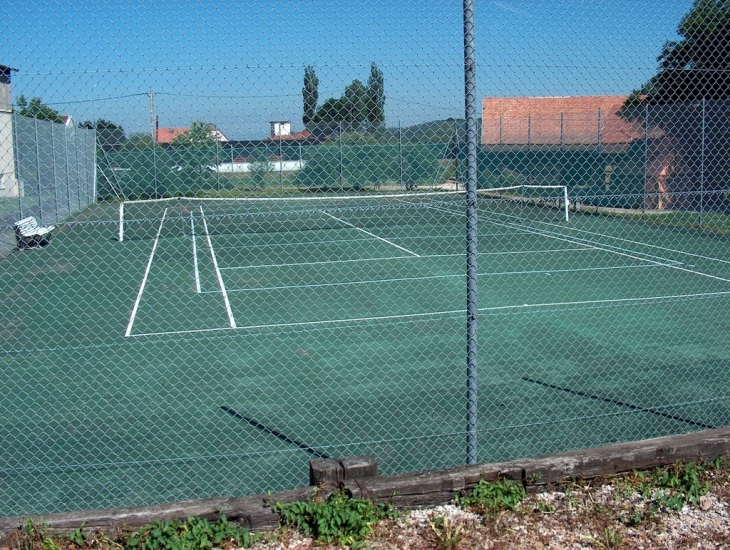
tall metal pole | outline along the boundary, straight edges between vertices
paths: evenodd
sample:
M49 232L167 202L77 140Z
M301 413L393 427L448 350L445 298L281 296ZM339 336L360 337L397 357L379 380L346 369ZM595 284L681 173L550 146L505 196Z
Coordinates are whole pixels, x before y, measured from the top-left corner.
M403 161L402 152L402 131L401 122L399 119L398 146L398 154L399 176L399 187L402 191L404 182L403 181L403 164L402 159Z
M152 146L153 168L153 180L154 198L157 198L158 193L157 192L158 188L157 181L156 152L157 133L156 124L154 97L154 92L150 90L148 93L150 104L150 120L151 128Z
M14 111L11 115L12 142L14 154L14 173L15 181L18 191L18 195L19 219L24 218L23 200L25 195L23 181L21 177L21 170L20 155L18 147L19 142L17 132L17 119L18 115Z
M466 464L477 464L477 246L477 110L474 0L463 0L464 66L465 91L464 95L465 105L466 155L466 192L467 288L467 353Z
M702 100L702 122L701 145L701 161L700 184L700 196L699 215L698 224L700 229L702 229L703 223L704 197L704 178L705 156L705 143L706 121L705 115L706 111L705 109L706 101L704 97Z
M151 132L151 136L154 143L156 140L156 124L155 113L154 96L154 92L150 90L148 93L149 99L150 116Z
M339 145L339 178L340 176L339 187L344 189L343 172L343 166L342 143L342 123L340 122L338 123L339 135L338 143Z
M37 188L38 194L39 220L43 221L42 189L41 174L40 157L40 153L38 133L38 119L34 117L34 131L35 143L36 165Z

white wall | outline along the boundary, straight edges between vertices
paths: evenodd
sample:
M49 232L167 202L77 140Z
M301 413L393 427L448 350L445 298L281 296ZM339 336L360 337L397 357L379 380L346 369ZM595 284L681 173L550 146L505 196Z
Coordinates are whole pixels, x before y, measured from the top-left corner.
M295 161L269 161L269 165L270 169L269 173L274 174L280 172L298 171L304 168L305 161L301 160L297 160ZM221 163L217 167L213 166L210 168L221 173L246 173L251 171L251 165L254 163Z
M17 180L15 176L15 156L13 140L12 114L7 112L0 112L0 174L2 178L0 185L0 198L19 197L19 190Z

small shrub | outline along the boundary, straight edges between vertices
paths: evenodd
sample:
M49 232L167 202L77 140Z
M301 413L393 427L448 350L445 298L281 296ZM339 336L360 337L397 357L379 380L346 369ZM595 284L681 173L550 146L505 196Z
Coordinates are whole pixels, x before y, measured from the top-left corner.
M335 542L342 545L351 545L366 538L380 521L387 518L397 518L397 513L391 505L376 505L370 500L350 498L343 489L334 493L324 500L317 500L316 495L311 500L284 504L279 502L272 508L280 514L282 525L295 527L305 535L310 536L319 541L330 543Z
M213 524L204 519L197 517L191 517L186 520L164 521L157 521L138 530L130 536L125 546L130 549L143 550L201 550L213 548L231 549L250 546L256 539L249 532L228 522L224 515L219 520Z
M435 517L429 524L437 539L437 540L442 547L447 549L456 548L463 537L460 524L455 526L451 523L449 515Z
M515 510L518 504L525 498L526 494L523 485L519 482L504 479L491 482L482 479L476 487L468 495L456 497L457 502L461 507L471 509L476 512L485 515L489 515L504 510Z

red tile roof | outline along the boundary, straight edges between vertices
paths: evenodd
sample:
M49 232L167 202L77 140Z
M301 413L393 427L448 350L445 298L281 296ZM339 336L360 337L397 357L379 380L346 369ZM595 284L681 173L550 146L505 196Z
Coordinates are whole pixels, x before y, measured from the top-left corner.
M521 145L525 144L546 145L594 145L600 143L605 145L630 143L643 137L643 130L640 125L629 122L618 114L627 95L607 95L600 96L484 98L482 110L482 145Z
M190 131L189 129L184 127L175 127L171 128L157 128L157 143L170 143L177 137Z

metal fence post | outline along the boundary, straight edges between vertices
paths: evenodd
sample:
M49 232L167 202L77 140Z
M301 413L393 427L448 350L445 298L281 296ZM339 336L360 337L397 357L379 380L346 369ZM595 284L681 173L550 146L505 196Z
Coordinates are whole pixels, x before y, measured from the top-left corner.
M342 144L342 122L338 123L339 135L338 143L339 145L339 186L342 187L344 186L343 175L343 167Z
M646 212L647 190L648 182L648 160L649 138L648 132L649 126L649 106L647 102L645 106L644 121L644 132L645 130L644 139L645 144L644 171L644 183L642 207L642 218Z
M19 149L19 142L17 132L17 119L18 115L15 113L11 113L12 137L13 142L14 158L15 165L14 170L14 174L18 191L19 220L23 218L23 206L24 190L21 177L21 169Z
M399 177L399 187L402 191L404 185L403 176L403 164L402 159L403 161L402 152L402 129L401 122L399 119L398 126L398 155Z
M71 192L70 173L70 168L68 156L68 134L66 125L64 125L64 158L66 177L66 199L69 217L73 211L71 205Z
M53 122L50 127L51 141L51 160L53 168L53 176L54 198L54 221L59 221L59 216L58 177L56 167L56 144L54 127Z
M703 225L704 195L704 178L705 156L705 147L706 117L705 119L706 111L706 100L703 96L702 103L702 114L701 137L701 154L700 187L700 200L698 222L699 228L702 229Z
M216 149L215 163L216 177L216 185L218 193L221 189L220 184L220 164L221 164L219 156L220 156L219 140L217 136L216 137L215 143Z
M477 174L476 93L476 66L474 0L463 0L464 64L465 91L464 95L466 136L466 180L467 203L466 207L467 271L467 353L466 464L475 464L477 460L477 247Z
M40 156L40 152L38 138L38 119L34 117L34 138L36 157L36 167L37 185L38 195L39 217L43 221L42 193L41 179Z
M278 144L279 169L279 176L280 192L284 191L283 190L283 178L282 180L283 172L283 160L282 141L282 137L283 136L279 135Z

